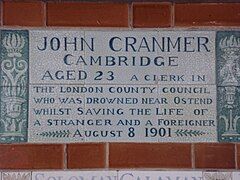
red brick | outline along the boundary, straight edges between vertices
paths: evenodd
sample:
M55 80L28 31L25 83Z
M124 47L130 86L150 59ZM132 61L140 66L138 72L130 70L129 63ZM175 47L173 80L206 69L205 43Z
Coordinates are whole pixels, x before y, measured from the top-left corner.
M0 26L2 26L2 1L0 1Z
M3 24L6 25L10 25L29 26L43 26L45 25L44 16L44 3L39 1L15 2L17 1L4 1L3 4Z
M186 144L168 143L158 144L136 143L114 143L110 145L109 164L110 168L191 168L191 144Z
M237 144L237 168L240 169L240 144Z
M47 5L47 24L50 26L83 26L106 27L128 27L128 4L122 3L98 3L66 2L49 2Z
M62 169L63 167L63 146L61 145L39 145L27 144L23 144L21 145L0 145L0 169Z
M196 168L212 168L227 169L231 169L235 168L235 149L234 144L229 144L211 143L207 143L205 144L196 144L195 147L195 164Z
M68 160L68 167L69 169L88 168L103 168L105 167L106 155L105 156L106 151L105 144L99 143L87 143L83 144L70 144L67 146Z
M239 26L240 24L240 3L191 3L187 4L176 4L175 7L175 25L178 26Z
M154 28L161 27L167 27L171 26L171 3L134 3L133 6L133 27L139 28L142 27Z

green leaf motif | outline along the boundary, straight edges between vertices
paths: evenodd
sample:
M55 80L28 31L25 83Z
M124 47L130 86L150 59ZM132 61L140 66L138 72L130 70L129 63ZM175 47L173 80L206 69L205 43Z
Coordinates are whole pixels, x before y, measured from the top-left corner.
M43 132L37 135L39 135L44 137L48 137L51 138L49 137L58 138L69 137L71 133L70 132L69 130L61 130L57 131L53 131Z
M184 129L186 130L182 129L179 129L175 132L177 136L182 136L180 137L185 136L191 136L189 137L196 136L194 137L198 136L201 136L207 134L203 131L196 130L192 130Z

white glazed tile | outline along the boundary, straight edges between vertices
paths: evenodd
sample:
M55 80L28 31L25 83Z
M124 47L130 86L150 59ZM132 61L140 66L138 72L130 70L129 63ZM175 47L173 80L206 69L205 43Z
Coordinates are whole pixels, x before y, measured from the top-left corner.
M84 116L78 114L78 108L84 108L84 99L85 95L81 92L85 90L83 85L31 85L30 88L29 114L29 132L28 137L30 142L80 142L84 141L84 136L81 134L85 127L80 124L76 124L84 120Z
M55 31L37 30L33 30L29 32L30 42L30 48L29 55L30 59L29 64L29 70L30 84L84 84L85 80L81 80L83 77L82 73L78 72L84 70L84 65L81 63L77 63L80 56L84 57L84 47L81 42L81 38L84 38L84 31L69 31L59 30ZM76 50L74 44L69 43L74 42L76 37ZM46 50L45 47L45 37L47 43ZM69 42L66 47L65 42ZM38 50L43 49L45 50Z
M143 64L148 61L146 57L150 58L151 60L157 56L157 52L148 52L146 47L138 51L140 45L143 37L145 37L146 41L150 41L151 37L157 36L157 31L87 31L85 34L85 38L94 37L96 44L96 48L94 52L86 50L85 55L86 59L90 59L91 56L97 59L99 56L101 59L101 64L87 65L85 67L86 72L89 74L89 78L86 81L87 84L156 84L156 81L145 81L143 77L153 72L156 67L151 63L149 66L139 66L140 57L142 57ZM134 42L136 37L136 42L133 47L128 45L128 50L126 53L125 41L126 37L129 38L129 43ZM107 59L111 59L113 57L116 64L113 66L106 65ZM94 80L98 71L104 72L101 80ZM121 51L113 51L110 46L111 39L116 37L119 39L113 39L113 48ZM124 60L122 59L126 57L127 60L121 61L121 64L119 66L119 59ZM111 72L113 72L114 80L107 80L111 78ZM136 77L133 76L136 75Z
M118 176L118 180L158 180L198 180L202 180L202 172L200 171L119 171Z
M112 180L117 180L117 171L41 171L37 172L37 171L32 173L32 180L72 180Z
M239 180L240 178L240 171L236 172L232 172L232 175L233 179L231 180Z
M171 137L162 138L158 138L159 142L163 141L180 142L217 142L217 123L216 118L217 114L216 109L216 87L213 85L159 85L158 88L159 93L158 98L163 97L167 99L167 103L161 104L158 107L157 114L158 120L154 126L165 129L170 129L171 133ZM186 93L181 93L181 91L186 91Z
M94 94L90 93L86 93L85 106L85 114L86 120L92 120L101 122L103 125L96 126L86 126L87 131L92 132L92 136L86 137L86 141L95 142L103 141L112 142L118 141L139 142L148 142L152 141L152 138L145 138L145 125L147 120L156 121L158 117L153 113L158 106L157 104L143 104L141 103L143 99L156 99L157 95L157 86L151 85L145 85L147 86L139 85L92 85L94 86L87 85L87 87L97 87L101 89L103 93ZM105 104L106 101L110 101L113 103ZM107 125L105 127L103 122L107 122ZM106 134L106 137L100 134L102 133ZM93 130L96 134L96 136L93 135Z
M30 142L72 142L83 141L96 142L114 142L118 141L141 142L202 142L209 141L213 142L217 141L216 120L216 90L215 86L202 86L196 85L174 86L167 85L163 86L146 85L148 86L138 85L87 85L83 86L69 85L47 86L31 85L29 108L29 139ZM186 94L176 93L163 93L163 89L178 88L200 88L205 89L207 93ZM185 100L189 98L197 98L208 99L212 101L210 104L195 104L193 108L191 105L182 103L178 104L174 103L174 97L180 98ZM57 115L36 115L36 112L45 109L64 109L70 109L69 114L62 115L58 113ZM171 109L180 109L181 115L160 115L160 111L164 109L168 110ZM36 103L37 100L44 98L51 98L55 103ZM206 114L199 116L193 113L195 109L207 109ZM72 93L73 88L81 88L90 90L86 93ZM68 123L71 120L76 123L76 119L84 120L85 125L79 125ZM48 88L53 87L52 93L40 92L43 87ZM62 122L66 120L68 125L52 125L57 120ZM64 99L69 98L68 103L60 103L59 99ZM146 104L140 103L145 99L152 100L152 102ZM192 123L196 124L198 121L203 124L193 127ZM126 121L133 123L122 125L120 122L126 123ZM183 123L191 121L191 124L186 125ZM129 90L133 91L128 93L122 90ZM80 105L77 99L82 100ZM39 87L39 93L35 92ZM112 103L106 103L106 101L112 101ZM131 109L135 109L133 114ZM37 119L41 125L37 124ZM171 126L167 123L173 123ZM208 125L203 125L204 122Z
M86 70L90 76L86 83L92 84L96 83L103 84L103 83L110 84L153 84L157 83L162 84L214 84L215 82L215 32L211 31L163 31L159 32L153 31L88 31L85 35L86 38L94 37L96 44L96 48L94 52L86 50L85 58L89 60L91 56L96 57L93 59L101 58L101 64L90 65L86 65ZM122 64L120 65L106 66L106 57L113 57L115 62L119 62L119 57L123 56L127 58L125 62L129 65ZM191 45L188 49L194 48L194 52L185 52L184 45L185 41L184 36L190 38L186 41L190 41ZM198 52L198 42L203 43L205 42L197 38L208 38L206 45L207 49L201 46L200 47ZM97 71L103 72L102 80L93 80L97 73ZM115 78L111 81L106 80L109 76L108 71L112 71ZM144 63L148 62L147 57L149 58L150 65L143 66L139 65L141 57ZM192 78L193 74L196 80L197 76L204 77L204 81L193 81ZM157 41L161 47L164 41L164 51L157 47ZM176 43L176 48L170 48L170 52L168 52L168 46L175 46L170 43ZM114 42L112 46L115 50L114 52L110 46L110 42ZM135 63L133 66L133 56L135 59ZM127 42L132 45L125 46ZM171 42L167 41L171 38ZM178 43L179 45L179 51L178 48Z
M163 51L159 49L158 56L162 56L166 59L170 57L174 58L176 66L170 66L158 69L156 73L153 68L153 73L160 75L158 83L161 84L215 84L216 73L215 68L215 31L182 31L178 30L174 31L162 31L162 30L158 32L158 39L164 38L165 45L169 44L170 52L168 52L168 46L164 46L165 48ZM175 48L170 48L172 47L171 43L165 43L169 41L167 38L177 47ZM184 46L186 40L189 44ZM200 77L198 82L197 80L199 75ZM193 52L185 52L188 51L195 51ZM203 77L204 81L201 80ZM205 40L207 41L205 44Z

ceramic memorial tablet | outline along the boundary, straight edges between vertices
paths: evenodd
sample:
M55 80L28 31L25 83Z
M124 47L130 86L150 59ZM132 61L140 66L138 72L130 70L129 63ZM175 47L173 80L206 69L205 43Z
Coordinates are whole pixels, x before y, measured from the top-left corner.
M235 142L240 141L239 87L240 79L240 31L236 30L227 31L221 30L174 30L170 31L162 30L124 30L120 31L112 30L105 31L101 30L97 31L77 29L73 30L65 29L12 30L2 29L0 41L0 143L28 142L35 143L106 142L229 142Z

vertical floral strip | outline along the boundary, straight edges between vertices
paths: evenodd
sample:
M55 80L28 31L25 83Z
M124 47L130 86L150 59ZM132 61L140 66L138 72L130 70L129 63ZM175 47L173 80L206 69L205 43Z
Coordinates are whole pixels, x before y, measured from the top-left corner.
M23 142L27 142L28 106L28 73L29 69L28 65L29 59L29 38L28 31L22 30L1 30L1 48L0 71L0 108L0 143Z
M240 125L239 127L240 114L239 110L240 106L239 100L240 92L240 31L223 31L221 32L217 32L216 49L217 74L218 96L218 133L219 141L233 142L240 141Z

